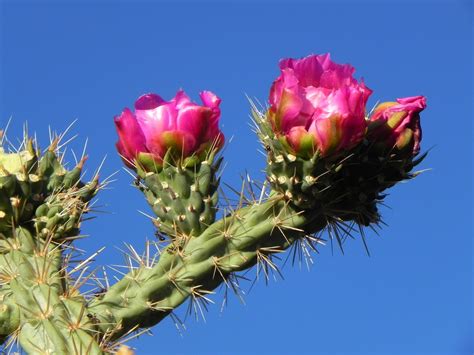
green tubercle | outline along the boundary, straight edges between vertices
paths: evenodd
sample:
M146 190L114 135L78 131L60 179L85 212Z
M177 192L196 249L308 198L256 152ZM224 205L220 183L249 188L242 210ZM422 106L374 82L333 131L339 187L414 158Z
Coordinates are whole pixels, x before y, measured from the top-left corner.
M170 152L165 156L162 168L155 172L147 172L139 171L139 182L138 186L144 193L157 218L155 223L159 231L175 239L182 237L186 238L200 235L206 228L214 222L215 218L218 200L218 190L219 180L217 175L222 159L216 158L214 154L208 155L207 159L202 161L191 157L184 160L182 164L176 164Z

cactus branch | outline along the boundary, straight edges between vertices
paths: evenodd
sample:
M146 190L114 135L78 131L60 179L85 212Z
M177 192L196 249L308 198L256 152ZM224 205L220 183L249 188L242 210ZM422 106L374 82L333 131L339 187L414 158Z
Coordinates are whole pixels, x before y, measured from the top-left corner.
M232 273L244 270L254 265L262 258L287 248L297 239L321 230L326 226L326 220L321 214L298 211L279 194L275 194L266 201L236 210L233 215L216 222L197 238L191 239L178 254L171 244L162 254L158 262L151 268L143 266L126 275L123 279L113 286L99 299L91 301L88 310L97 315L101 322L99 326L104 332L110 329L109 324L121 324L122 329L116 331L115 338L131 327L149 327L159 322L189 297L200 297L196 292L198 288L208 293L227 280Z

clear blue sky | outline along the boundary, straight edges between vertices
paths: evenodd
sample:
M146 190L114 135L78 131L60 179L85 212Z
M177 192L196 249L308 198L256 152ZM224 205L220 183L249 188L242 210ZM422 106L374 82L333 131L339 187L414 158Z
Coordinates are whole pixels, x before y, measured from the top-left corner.
M19 135L24 120L45 145L48 124L59 131L78 118L74 131L80 136L71 146L78 151L88 136L91 173L106 154L105 174L122 169L114 147L116 138L112 118L144 92L154 91L168 99L181 87L197 100L199 90L210 89L222 97L222 127L227 137L235 137L226 150L225 182L236 185L245 170L260 179L265 159L256 152L259 146L249 126L249 109L245 94L266 101L271 82L278 74L277 61L283 57L299 57L314 53L331 52L334 61L352 63L374 93L368 106L380 100L423 94L428 97L428 109L422 114L423 149L433 149L421 168L432 168L414 181L393 188L382 213L388 226L378 236L368 231L371 258L366 255L361 240L348 241L344 255L323 246L310 272L287 264L284 269L285 280L257 284L246 298L246 306L233 298L222 314L218 305L211 306L206 322L187 319L187 329L181 336L169 319L153 329L154 337L144 336L134 343L140 354L432 354L472 354L472 151L472 5L471 1L325 2L288 1L284 2L118 2L48 2L2 1L1 30L0 120L2 127L10 116L14 117L10 136ZM84 231L90 238L78 244L91 252L101 246L108 246L97 264L119 263L120 253L115 247L126 241L140 248L153 231L151 224L137 210L149 211L140 193L129 186L131 178L121 170L112 189L102 192L99 203L106 213L85 224ZM219 304L222 294L213 297ZM186 305L177 314L185 315Z

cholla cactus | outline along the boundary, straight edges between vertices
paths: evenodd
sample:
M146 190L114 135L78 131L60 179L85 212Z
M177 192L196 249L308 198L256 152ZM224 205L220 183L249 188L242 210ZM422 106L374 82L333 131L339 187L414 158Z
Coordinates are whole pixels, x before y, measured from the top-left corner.
M332 62L328 54L281 61L281 75L275 81L270 92L270 107L266 110L251 106L258 135L267 152L267 181L256 194L250 185L250 197L242 195L238 204L225 207L222 216L217 213L219 184L220 151L225 139L218 127L220 98L210 92L201 93L202 105L195 104L181 91L169 102L154 94L147 94L137 100L134 113L126 108L115 120L119 138L117 148L126 165L136 173L135 184L145 197L155 215L152 219L159 237L168 242L156 257L150 255L149 247L142 258L130 246L131 256L139 264L114 285L107 284L94 298L80 292L89 259L74 266L69 265L73 241L79 236L81 223L90 209L90 201L101 188L97 175L89 182L82 181L83 157L71 171L64 166L58 146L61 137L55 138L43 154L28 137L17 152L0 151L0 338L7 346L16 342L29 354L102 354L117 351L124 336L156 324L189 298L198 309L209 301L210 294L220 283L232 288L239 272L255 265L266 276L277 267L271 257L295 244L303 244L314 248L319 241L320 233L326 231L339 242L355 226L362 228L380 221L377 205L384 197L384 191L398 182L416 176L410 171L424 158L418 156L421 136L419 113L426 105L423 97L399 99L397 103L380 104L371 117L366 117L366 103L371 90L353 78L353 67ZM129 353L129 349L121 347L118 353Z
M67 170L61 162L62 157L58 153L58 144L61 137L56 137L43 155L30 139L25 137L20 152L6 152L0 147L0 284L0 304L2 325L0 329L0 334L3 339L10 335L10 341L18 340L24 350L30 353L70 353L74 348L98 352L99 348L93 340L93 334L89 333L93 328L93 324L85 315L84 310L85 298L80 294L77 284L72 283L67 268L66 252L74 239L78 237L80 225L84 215L89 211L89 203L100 187L97 176L90 182L84 183L80 179L85 158L81 159L73 169Z

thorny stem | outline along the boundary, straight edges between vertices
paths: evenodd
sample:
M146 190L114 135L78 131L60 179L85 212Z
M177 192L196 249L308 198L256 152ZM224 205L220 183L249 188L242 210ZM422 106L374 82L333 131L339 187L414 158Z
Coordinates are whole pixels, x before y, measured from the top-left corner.
M232 273L249 268L257 263L259 254L269 254L288 248L296 239L321 230L326 226L326 218L319 212L304 213L293 207L279 195L275 195L265 202L245 207L216 222L198 237L190 239L179 253L169 249L163 252L157 264L150 268L141 267L131 272L113 286L99 299L93 300L87 309L100 320L98 327L103 333L110 333L114 326L118 326L111 335L112 339L119 337L131 329L151 326L158 323L189 297L193 295L196 288L205 291L211 291L227 280Z
M0 263L4 277L9 277L9 291L5 301L16 306L10 308L10 315L17 315L8 321L11 327L18 328L16 339L24 350L28 353L74 354L78 353L101 354L102 352L92 334L88 332L94 328L82 310L85 303L84 298L78 294L74 296L67 294L67 290L64 286L64 278L62 256L62 246L49 240L45 240L35 237L25 228L17 228L12 239L15 246L10 252L2 254Z

